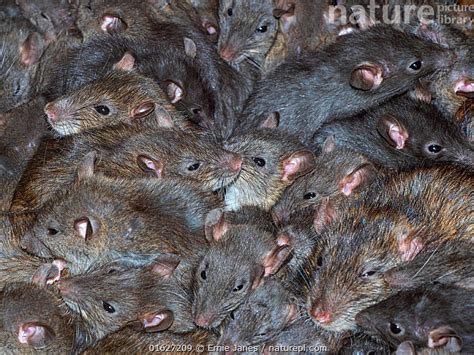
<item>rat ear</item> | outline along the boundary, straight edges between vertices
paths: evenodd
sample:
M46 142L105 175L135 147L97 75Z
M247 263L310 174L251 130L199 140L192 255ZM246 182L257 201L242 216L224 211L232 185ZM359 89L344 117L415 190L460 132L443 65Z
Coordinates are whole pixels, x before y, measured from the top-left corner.
M169 99L172 104L174 104L180 101L184 96L184 90L181 86L176 83L172 81L169 81L167 85L167 94Z
M283 172L281 180L284 181L294 180L298 177L307 173L314 167L315 163L315 159L314 154L310 151L306 150L302 150L294 153L288 158L282 161Z
M135 59L131 53L129 52L125 52L125 53L120 60L120 61L113 65L113 69L117 70L130 71L134 68L135 64Z
M93 176L94 175L95 159L96 161L97 152L95 151L90 151L90 152L86 154L78 168L78 171L77 176L79 181L81 181L89 178Z
M217 241L226 233L228 229L228 225L225 220L225 216L222 209L212 209L207 215L205 221L205 233L206 237L209 242Z
M457 95L469 98L470 99L474 99L474 80L470 79L464 79L460 80L455 84L454 91Z
M21 63L26 66L30 66L38 62L43 53L45 45L45 42L42 36L36 32L32 32L27 38L21 45L20 47Z
M154 111L155 109L155 104L151 102L143 102L132 109L130 115L131 118L136 119L142 118L148 115Z
M53 263L47 263L40 266L35 272L32 277L31 282L41 287L46 286L52 284L60 279L61 273L62 268L58 267L58 265Z
M137 159L137 163L141 170L145 172L151 172L155 174L158 178L161 178L162 172L164 167L162 162L149 157L150 156L142 155L138 155Z
M288 10L280 9L274 9L273 12L273 16L280 21L281 29L282 33L288 33L291 27L296 24L297 20L295 13L295 4L291 4Z
M178 256L171 254L165 254L157 258L151 268L154 273L156 273L165 278L169 278L173 273L178 266L181 260Z
M380 135L393 147L399 150L404 148L409 137L409 133L397 119L391 116L387 116L379 119L377 123L377 130Z
M315 211L313 223L314 229L319 235L325 228L328 225L338 218L338 214L332 203L329 198L325 198L318 207Z
M432 96L428 89L423 85L419 82L415 87L415 88L411 93L410 91L410 96L415 99L420 101L425 102L430 104L432 100Z
M288 244L289 241L285 241L282 239L277 241L275 247L269 252L267 254L264 258L262 264L264 268L264 277L266 277L275 274L287 259L290 254L291 250L290 246Z
M143 324L142 322L144 328L147 333L159 332L167 330L172 325L174 321L174 317L173 312L169 310L165 310L165 311L150 313L145 314L143 318Z
M278 112L271 112L266 118L259 126L259 128L265 129L266 128L273 129L278 127L279 125L280 120L280 116Z
M429 332L428 339L428 348L440 348L448 352L459 352L462 348L462 340L452 328L448 326L443 326L433 330Z
M363 164L347 175L341 180L339 185L341 193L346 196L350 196L356 189L369 185L375 178L375 168L370 164Z
M184 39L184 45L185 53L188 57L193 58L197 57L196 56L197 50L195 42L190 38L186 37Z
M105 14L101 17L100 22L100 28L105 32L111 34L116 34L120 33L124 31L128 28L127 24L119 17L113 14Z
M372 90L378 88L381 84L383 80L383 70L379 65L372 63L362 63L353 70L351 74L350 83L351 86L356 89L366 91Z
M404 341L397 347L395 355L416 355L416 351L414 346L412 342L410 341Z
M166 128L170 128L174 127L174 123L171 117L169 112L164 108L160 106L158 106L155 111L158 127Z
M411 226L408 225L408 223L401 223L396 225L393 231L397 240L398 244L398 250L402 261L409 261L413 260L424 247L424 237L426 233L426 229L412 230Z
M287 305L287 311L286 324L289 324L295 321L298 317L299 316L298 311L298 307L296 304L292 303Z
M56 337L55 333L52 328L48 325L38 322L30 322L21 325L18 332L18 341L22 344L27 344L32 347L39 349L43 348L47 346L54 341Z
M335 148L335 137L336 136L332 135L328 137L327 137L323 144L322 151L323 154L332 152Z
M260 286L262 284L265 271L264 267L261 265L256 265L252 271L251 278L253 280L251 289L254 290Z
M93 228L91 222L88 217L82 217L84 218L77 219L74 223L74 227L75 231L79 234L80 237L86 241L90 240L93 234Z

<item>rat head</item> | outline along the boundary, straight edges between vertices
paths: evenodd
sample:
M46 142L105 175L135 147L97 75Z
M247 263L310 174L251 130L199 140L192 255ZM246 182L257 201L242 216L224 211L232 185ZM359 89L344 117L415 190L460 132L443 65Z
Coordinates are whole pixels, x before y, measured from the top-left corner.
M420 244L404 221L393 218L388 212L380 212L373 216L356 218L332 224L323 232L321 242L316 245L309 263L305 266L306 274L305 282L307 302L307 312L315 323L327 330L340 332L355 328L354 317L359 311L378 302L388 296L389 290L384 281L383 276L384 272L400 263L413 257L419 250Z
M230 313L229 318L222 333L219 343L230 346L250 346L264 343L278 335L280 331L290 325L298 316L298 309L295 303L291 302L290 295L276 279L270 279L261 286L252 292L245 302L234 311Z
M218 50L221 57L227 62L237 67L243 62L248 62L259 69L261 69L266 55L273 44L278 28L278 21L273 15L273 4L271 0L257 1L222 0L219 5L219 22L220 32L218 42Z
M5 112L29 100L34 91L34 81L40 59L47 44L45 39L38 32L34 32L30 23L25 20L2 19L2 30L0 30L0 41L2 44L0 47L0 112Z
M258 206L266 210L270 209L276 202L286 187L290 185L299 177L309 172L314 166L314 154L291 136L279 133L271 129L263 130L233 137L226 144L226 148L240 154L243 158L242 170L237 180L225 189L225 196L226 208L230 210L237 210L242 206Z
M177 265L177 259L161 255L152 265L140 268L132 268L116 263L105 265L96 270L83 275L61 280L58 287L62 298L71 310L82 317L88 324L85 329L93 329L89 337L97 340L127 325L133 323L147 332L163 331L169 328L173 321L173 313L162 305L158 299L151 300L147 297L154 288L163 288Z
M35 349L47 349L52 351L59 349L70 349L73 343L74 333L73 327L69 324L70 318L61 311L62 303L55 295L44 288L33 284L26 284L14 283L8 285L4 290L3 302L4 306L3 313L3 319L6 330L12 332L20 344Z
M289 254L289 248L287 240L275 240L272 234L255 226L230 225L225 221L225 217L221 210L212 210L206 218L206 237L212 242L208 251L203 257L196 271L195 278L195 297L193 305L193 315L196 325L206 328L217 327L229 313L236 309L248 296L252 290L258 289L264 278L276 273Z
M474 163L474 150L462 132L460 128L445 119L435 107L426 103L410 100L398 99L388 105L388 109L375 114L377 120L376 129L378 133L386 142L392 153L404 157L408 156L411 160L417 159L426 164L453 162L468 166ZM398 109L396 105L402 105Z
M315 207L319 204L326 198L332 198L338 196L345 198L349 198L361 191L373 182L377 172L374 166L363 155L344 149L335 149L334 139L331 135L325 142L321 154L316 158L314 169L309 173L299 178L290 186L283 193L279 201L272 209L272 213L276 223L285 224L288 220L291 214L300 210L311 206Z
M419 79L432 73L441 68L451 65L454 60L454 53L432 42L421 39L412 34L399 31L390 26L382 25L377 25L365 31L354 32L342 38L350 43L345 50L348 57L354 54L356 48L360 62L355 66L349 68L349 82L353 89L371 92L376 91L386 91L388 95L393 95L415 85ZM386 49L386 43L394 43L397 44Z
M135 59L127 52L108 75L102 78L87 84L77 91L49 103L45 107L45 112L48 117L48 122L57 133L62 136L80 133L90 129L116 125L123 122L132 123L144 121L151 121L160 127L172 127L173 121L170 112L174 112L174 108L168 101L166 96L152 80L147 79L132 71Z

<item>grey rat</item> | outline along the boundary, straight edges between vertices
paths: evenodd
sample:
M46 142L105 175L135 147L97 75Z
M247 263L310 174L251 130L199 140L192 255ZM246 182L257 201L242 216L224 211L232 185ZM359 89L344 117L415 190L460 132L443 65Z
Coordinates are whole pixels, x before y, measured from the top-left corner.
M343 36L333 44L328 46L316 56L308 55L297 62L288 62L281 65L267 75L266 79L259 83L242 116L242 123L239 128L245 131L256 127L272 113L278 112L280 116L279 129L299 136L305 140L326 121L356 114L381 103L396 95L404 93L414 86L418 79L432 73L439 68L451 64L449 51L429 42L423 41L413 35L407 34L387 26L380 25L361 32L357 32ZM386 42L394 44L387 53ZM339 58L336 64L332 58Z
M382 338L393 346L397 346L404 341L411 340L417 346L443 349L449 351L473 352L473 326L471 318L473 310L473 291L444 285L436 285L434 286L401 292L386 300L361 312L356 318L357 322L364 330Z
M296 140L295 138L279 132L271 127L275 127L275 122L272 118L264 123L262 128L248 134L235 135L225 142L226 149L240 154L243 159L242 167L239 177L225 189L224 196L227 210L237 210L243 206L257 206L268 211L277 201L284 189L292 183L296 178L309 172L314 165L314 154L307 148Z
M220 325L226 316L244 302L253 289L258 288L265 278L277 272L287 257L290 250L285 239L277 240L272 233L253 225L231 225L226 222L222 210L212 210L206 218L206 235L211 244L208 251L203 255L195 273L194 286L193 319L198 327L209 328L214 328Z
M277 279L271 278L251 293L244 303L230 314L222 329L219 343L232 348L236 346L251 346L265 343L273 339L278 337L279 332L283 329L287 327L298 318L298 307L291 298L291 295Z
M315 133L313 138L316 146L321 146L329 136L335 136L336 146L355 150L363 154L376 165L397 171L431 164L453 162L468 166L472 165L474 157L474 149L457 126L445 119L434 106L405 97L392 99L392 100L359 116L336 121L325 124ZM430 127L429 131L425 127Z

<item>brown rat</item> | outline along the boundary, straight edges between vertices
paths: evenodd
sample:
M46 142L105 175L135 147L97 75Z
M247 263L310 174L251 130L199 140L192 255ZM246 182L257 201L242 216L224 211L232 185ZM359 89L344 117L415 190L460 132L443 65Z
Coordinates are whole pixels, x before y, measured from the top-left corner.
M473 310L473 291L444 285L436 285L436 286L401 292L386 300L361 312L356 318L358 324L367 331L383 338L393 346L397 346L404 341L413 341L416 346L433 348L456 352L473 352L473 326L471 318Z
M231 313L221 332L219 343L228 346L232 348L236 346L252 346L265 343L277 337L280 331L286 328L298 318L298 308L294 301L292 303L291 295L277 279L268 279L263 285L259 287L251 293L244 303Z
M416 84L418 79L432 73L439 68L451 64L449 50L394 29L389 26L377 25L366 31L352 33L341 37L338 41L322 50L317 56L309 54L297 62L286 62L267 75L265 79L257 85L255 93L249 101L243 114L240 129L246 131L256 127L272 113L278 112L280 116L279 129L306 138L326 121L356 114L381 103L392 97L407 91ZM387 52L386 42L397 44ZM333 59L338 58L337 65Z
M225 189L224 197L227 210L237 210L243 206L257 206L268 211L276 202L286 187L290 185L298 177L310 171L314 164L314 154L292 137L281 133L271 128L262 128L248 134L236 135L227 141L225 145L226 149L240 154L243 158L242 169L238 178ZM273 122L269 127L275 126Z
M252 291L259 287L266 277L276 273L288 256L289 250L286 239L278 240L269 232L254 225L231 225L226 222L221 210L212 210L206 218L206 235L211 244L207 252L203 255L195 274L193 313L193 319L198 327L211 328L219 326L227 315L238 307Z

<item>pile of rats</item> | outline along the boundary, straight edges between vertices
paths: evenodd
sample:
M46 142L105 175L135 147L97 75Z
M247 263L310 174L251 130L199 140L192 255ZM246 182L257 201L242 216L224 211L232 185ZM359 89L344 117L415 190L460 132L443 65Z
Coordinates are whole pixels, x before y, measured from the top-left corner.
M0 352L6 354L204 353L321 354L414 354L474 353L474 33L470 1L440 0L338 0L0 0ZM428 22L418 16L428 8L434 13ZM404 21L386 21L398 14Z

